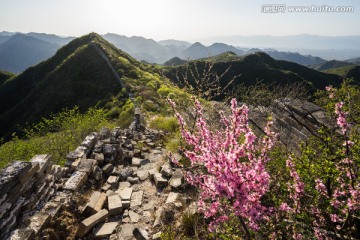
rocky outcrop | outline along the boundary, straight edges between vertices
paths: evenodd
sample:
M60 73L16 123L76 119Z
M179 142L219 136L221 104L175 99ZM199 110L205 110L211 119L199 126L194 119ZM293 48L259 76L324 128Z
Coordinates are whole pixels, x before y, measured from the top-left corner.
M273 122L273 130L279 134L278 140L290 150L297 152L299 149L299 144L302 142L306 142L309 136L316 135L320 127L329 125L330 121L323 109L316 105L307 101L284 99L286 100L278 101L272 107L268 108L256 107L258 108L252 108L249 112L249 117L252 124L256 129L262 131L264 128L270 115Z

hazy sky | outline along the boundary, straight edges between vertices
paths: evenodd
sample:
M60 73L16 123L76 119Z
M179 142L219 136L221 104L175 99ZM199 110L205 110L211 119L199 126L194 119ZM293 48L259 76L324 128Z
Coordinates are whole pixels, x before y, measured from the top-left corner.
M0 31L39 32L52 33L65 36L79 36L93 31L102 34L110 32L128 36L136 35L159 40L171 38L190 41L215 36L240 35L292 35L305 33L312 34L336 36L341 35L360 35L360 0L333 0L329 1L321 0L303 1L263 0L161 0L0 0ZM288 12L288 6L312 6L354 6L354 12L346 13L313 12L309 13L301 12ZM284 13L262 13L262 6L265 6L264 10L269 11L269 4L286 4L286 9Z

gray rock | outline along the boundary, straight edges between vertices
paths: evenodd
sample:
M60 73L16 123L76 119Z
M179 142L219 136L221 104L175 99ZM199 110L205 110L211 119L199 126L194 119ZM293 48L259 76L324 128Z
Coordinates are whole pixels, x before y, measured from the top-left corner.
M97 164L96 160L92 159L81 159L79 164L76 169L76 170L81 172L85 172L89 174L93 173L92 172L93 166L94 166Z
M104 173L104 174L108 175L109 174L113 171L114 167L112 164L109 163L105 165L102 169L102 170Z
M87 181L88 175L86 172L81 172L77 171L72 174L72 175L65 184L64 189L67 190L75 191L79 190L80 187Z
M30 222L29 227L34 230L36 236L42 229L44 229L49 222L51 218L49 214L47 213L42 212L38 212L30 218Z
M106 139L110 137L110 130L108 128L104 127L100 130L99 139L103 140L101 139Z
M121 190L119 194L122 200L129 201L131 200L131 196L133 191L133 189L129 187L126 187L122 190Z
M174 192L170 192L170 194L169 194L165 203L166 204L172 203L176 201L178 197L179 194Z
M113 196L118 194L114 192L115 191L109 190L106 192L106 196L108 197Z
M26 229L17 229L12 232L9 238L11 240L30 240L35 239L35 232L34 230L29 228L24 228Z
M103 151L103 153L106 159L106 157L111 157L115 158L117 154L117 150L114 145L110 144L104 144Z
M135 227L131 224L125 224L121 226L121 230L119 234L118 235L118 239L125 240L131 240L133 237L133 232Z
M171 165L167 162L165 162L161 168L161 172L160 172L164 177L169 178L172 176L173 172Z
M139 183L139 178L135 177L129 177L128 176L127 181L132 184L136 184Z
M107 180L107 183L111 185L112 189L117 189L119 180L119 177L115 176L109 176Z
M181 170L179 169L177 169L173 174L173 175L169 181L170 186L174 188L177 188L181 186L183 179L183 174Z
M163 214L164 209L161 207L157 209L155 213L155 218L154 222L153 227L156 227L160 225L161 221L161 217Z
M141 161L142 161L140 158L134 157L132 159L132 166L140 166L141 165Z
M139 171L141 170L137 171L137 175L140 180L142 181L146 180L149 176L149 172L150 171L146 170Z
M95 208L95 206L99 199L101 195L101 193L97 191L95 191L91 196L89 201L84 208L82 212L84 212L82 213L88 215L96 213Z
M161 176L163 175L157 172L153 175L155 183L157 187L164 187L166 186L168 182L167 179L166 179Z
M87 136L86 137L81 144L81 146L83 146L90 150L92 149L95 144L96 140L97 140L97 136L98 134L94 132L92 133L91 133Z
M136 223L138 223L140 218L139 214L135 213L134 211L130 210L129 213L129 215L131 222Z
M137 192L133 192L131 198L130 206L131 208L133 207L140 206L142 205L143 197L143 191L139 191Z
M141 228L135 228L133 232L133 234L136 239L137 240L149 240L150 238L146 230Z
M126 168L121 170L119 176L121 181L122 181L126 180L130 175L131 177L133 173L133 169L130 167L126 167Z
M161 240L161 238L162 232L160 232L162 231L158 232L154 234L153 234L152 238L154 239L152 240Z
M81 237L85 236L94 226L101 222L105 221L105 220L108 216L108 211L105 209L100 210L100 211L86 219L81 222L76 233L76 236Z
M122 190L126 188L128 188L132 185L128 182L119 182L119 186L117 192L119 192L120 194L121 190Z
M95 238L105 238L112 234L115 230L118 225L118 222L109 222L101 225L100 226L95 232Z
M100 182L102 180L103 176L102 177L103 173L103 172L99 166L94 166L92 172L91 177L97 181Z
M18 183L20 182L20 177L25 174L32 168L32 164L28 162L21 162L17 161L10 164L12 165L7 166L4 170L0 172L0 191L2 194L7 192L11 189Z
M120 196L116 194L117 195L109 196L108 199L108 203L109 215L113 215L121 213L123 211L122 202Z
M99 166L102 166L104 163L104 157L103 153L94 153L93 156L93 158L97 161Z

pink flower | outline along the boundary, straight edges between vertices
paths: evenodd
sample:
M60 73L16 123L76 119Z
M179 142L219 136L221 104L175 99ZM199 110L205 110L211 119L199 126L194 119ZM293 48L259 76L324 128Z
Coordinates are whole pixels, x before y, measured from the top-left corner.
M199 204L199 211L203 212L205 217L213 219L208 229L215 230L218 223L228 220L228 217L224 214L226 210L244 218L251 229L257 230L259 226L258 224L266 215L266 207L262 206L260 199L269 189L270 177L265 167L265 163L269 160L268 153L274 144L276 134L270 131L271 122L268 124L265 130L266 134L260 141L256 141L257 138L249 126L248 119L248 107L244 105L238 108L236 99L231 100L231 112L230 116L224 116L223 113L220 121L224 126L223 132L211 132L208 127L202 113L202 108L200 102L195 98L195 107L197 115L196 122L196 129L192 132L188 131L184 121L180 114L175 111L175 104L169 101L175 112L179 123L182 136L191 149L184 152L184 155L190 160L193 167L191 174L186 174L185 178L188 183L198 187L200 192ZM227 199L234 204L228 204L219 199ZM246 136L244 142L239 142L242 136ZM298 189L300 192L302 187L300 183Z

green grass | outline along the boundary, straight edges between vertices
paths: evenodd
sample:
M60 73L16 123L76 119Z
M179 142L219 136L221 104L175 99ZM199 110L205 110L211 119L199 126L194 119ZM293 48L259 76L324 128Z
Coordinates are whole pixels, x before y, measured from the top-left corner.
M95 109L91 108L87 112L83 114L79 112L78 107L70 110L65 110L47 119L44 119L39 123L31 127L24 129L26 138L20 139L14 134L12 140L5 143L0 146L0 168L1 168L15 160L27 161L37 154L51 154L55 164L63 164L67 153L74 150L90 132L97 131L103 126L113 127L106 119L106 112L102 109Z

